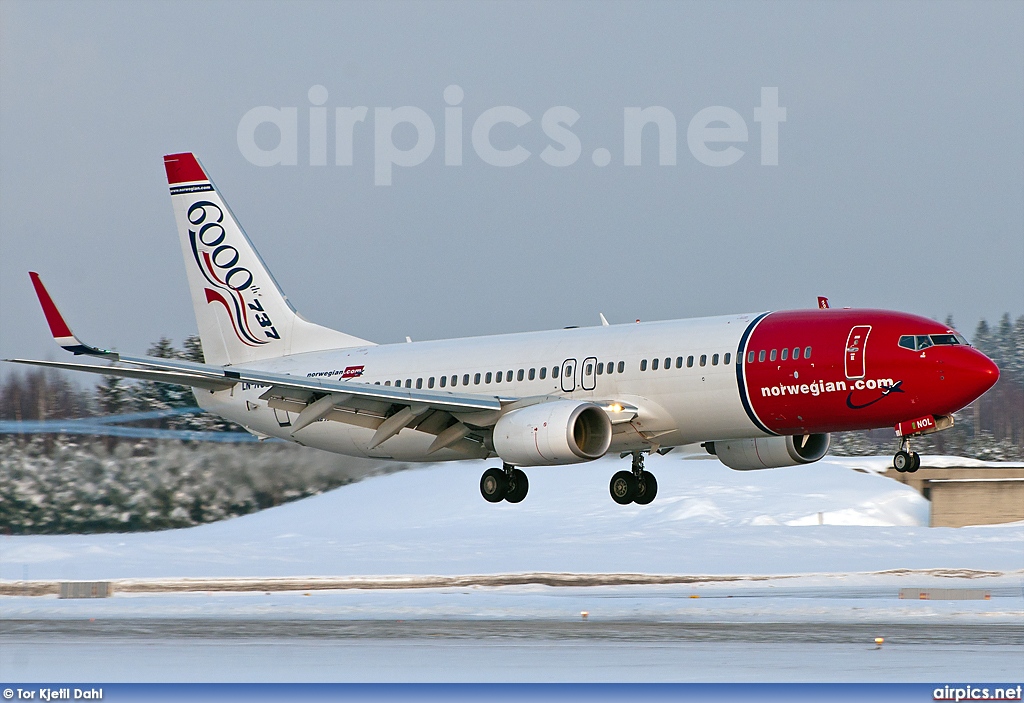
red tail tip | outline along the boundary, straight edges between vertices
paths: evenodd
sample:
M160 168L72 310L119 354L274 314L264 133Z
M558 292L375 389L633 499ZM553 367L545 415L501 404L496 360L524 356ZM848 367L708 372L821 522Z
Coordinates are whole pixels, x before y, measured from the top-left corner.
M178 153L164 156L164 162L169 185L186 182L204 181L209 180L198 161L192 153Z

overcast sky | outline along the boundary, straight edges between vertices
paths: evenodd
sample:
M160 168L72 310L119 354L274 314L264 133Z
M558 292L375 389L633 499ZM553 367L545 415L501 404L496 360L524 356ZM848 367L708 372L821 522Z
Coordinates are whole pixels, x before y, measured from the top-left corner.
M948 312L969 335L979 319L1024 314L1024 3L453 3L4 2L0 3L0 357L64 358L49 337L26 271L39 270L79 336L87 342L138 354L162 334L179 341L196 330L162 163L164 153L196 152L293 303L308 319L375 341L387 342L597 324L600 311L613 323L813 306L817 295L830 296L833 305L898 309L943 319ZM377 185L376 107L422 109L436 128L436 144L420 165L392 168L392 185ZM238 141L242 117L257 107L297 108L296 165L254 165ZM732 166L707 166L692 150L687 136L695 115L717 105L738 114L748 139L703 144L710 151L741 150ZM662 106L676 121L675 165L659 165L658 127L644 129L640 166L625 165L625 109ZM495 149L524 148L530 155L518 166L498 167L477 152L470 133L485 110L516 106L531 122L495 125L488 138ZM580 155L568 166L551 166L540 155L565 149L541 123L546 110L562 105L580 114L569 130L580 142ZM764 165L765 141L755 115L765 87L775 87L787 119L778 126L778 165ZM445 88L462 88L462 165L446 165ZM335 107L368 107L366 120L354 126L352 165L335 164ZM310 88L327 114L326 165L310 165ZM277 144L278 128L264 123L251 132L251 144L268 153ZM407 123L388 136L398 149L413 149L418 133Z

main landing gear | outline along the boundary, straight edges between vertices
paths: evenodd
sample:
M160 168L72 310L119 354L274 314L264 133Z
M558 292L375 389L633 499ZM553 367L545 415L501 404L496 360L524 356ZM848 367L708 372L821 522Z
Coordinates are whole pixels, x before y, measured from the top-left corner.
M609 488L612 499L620 505L635 503L642 505L646 505L652 502L657 495L658 485L655 476L644 469L644 458L642 453L633 451L631 471L620 471L614 474L611 480Z
M483 473L480 483L480 491L485 500L492 503L496 503L504 500L511 503L519 503L525 498L528 492L529 484L527 476L523 471L505 463L501 469L495 468L488 469Z
M914 473L920 468L921 460L918 452L910 452L909 438L903 437L900 443L900 448L894 456L893 463L895 470L901 473Z

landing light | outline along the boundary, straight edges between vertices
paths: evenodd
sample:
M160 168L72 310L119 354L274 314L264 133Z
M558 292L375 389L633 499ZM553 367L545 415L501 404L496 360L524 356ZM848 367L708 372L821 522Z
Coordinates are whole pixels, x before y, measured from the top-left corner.
M623 405L616 403L612 404L608 406L608 411L618 413L623 411Z

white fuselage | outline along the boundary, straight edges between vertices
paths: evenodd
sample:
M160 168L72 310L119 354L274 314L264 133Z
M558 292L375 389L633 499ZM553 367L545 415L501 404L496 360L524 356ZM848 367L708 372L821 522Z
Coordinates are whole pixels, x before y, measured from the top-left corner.
M618 403L637 408L629 421L616 422L609 453L670 447L697 441L766 436L750 421L741 401L736 369L737 349L745 329L758 314L593 327L447 340L366 346L285 356L246 364L247 368L302 377L312 376L339 382L347 370L359 369L361 375L346 382L408 387L503 398L560 397L603 404ZM336 453L410 461L464 460L466 455L449 450L426 454L434 436L408 428L374 448L369 449L374 430L340 422L317 422L292 435L289 424L296 414L270 407L260 397L265 388L241 386L216 393L195 388L198 404L259 434L286 439Z

